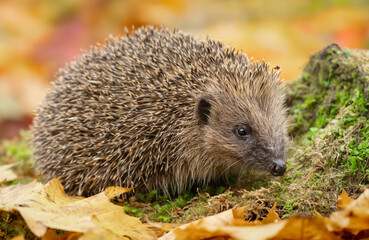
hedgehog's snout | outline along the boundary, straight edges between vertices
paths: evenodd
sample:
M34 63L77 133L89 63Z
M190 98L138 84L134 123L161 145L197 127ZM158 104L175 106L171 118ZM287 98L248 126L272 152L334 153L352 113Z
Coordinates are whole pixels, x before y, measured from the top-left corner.
M284 174L286 170L286 165L284 160L280 159L276 159L272 160L272 162L273 165L271 169L271 174L275 176L280 176L284 175Z

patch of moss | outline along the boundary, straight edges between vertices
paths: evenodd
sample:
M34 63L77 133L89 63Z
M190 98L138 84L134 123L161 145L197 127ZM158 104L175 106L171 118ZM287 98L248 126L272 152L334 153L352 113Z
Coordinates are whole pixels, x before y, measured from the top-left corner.
M9 183L6 183L3 185L16 184L19 182L24 183L31 181L34 177L34 160L32 157L33 150L29 147L28 140L30 136L30 132L25 130L20 130L20 137L10 140L3 140L0 144L0 165L14 163L18 164L12 168L19 177L19 180L16 180Z
M291 148L292 155L289 159L293 166L288 169L286 177L293 180L288 183L283 180L279 189L273 185L271 190L284 208L286 216L296 213L312 213L314 208L324 214L328 214L336 209L337 197L344 187L352 195L359 194L362 187L369 185L369 121L368 117L369 99L368 87L369 83L369 74L368 67L369 53L365 51L343 50L338 46L333 44L312 56L299 80L287 84L287 102L290 109L291 132L293 137Z
M0 212L0 239L8 240L12 239L12 238L20 235L24 236L25 239L39 239L30 231L25 222L19 213L20 212Z
M28 166L32 166L35 160L31 158L33 151L27 144L27 140L30 136L30 132L25 130L21 130L20 133L20 138L16 138L11 141L9 140L5 140L1 143L4 145L5 152L4 157L7 158L11 159L14 161L19 163L19 167L22 168Z
M355 103L354 105L359 104L360 111L366 111L368 104L358 101L366 99L364 92L366 78L362 76L361 70L356 62L352 60L352 55L348 52L343 50L337 45L333 44L312 56L309 62L304 69L300 79L288 85L289 90L287 102L290 108L290 114L292 117L290 130L293 136L297 138L302 136L312 129L319 129L325 127L329 122L337 116L339 110Z

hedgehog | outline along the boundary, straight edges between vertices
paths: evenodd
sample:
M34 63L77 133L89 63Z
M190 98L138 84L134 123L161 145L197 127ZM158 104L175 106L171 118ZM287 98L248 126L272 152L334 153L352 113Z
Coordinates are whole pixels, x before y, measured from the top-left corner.
M230 171L257 170L269 172L275 176L282 176L286 171L285 150L287 141L286 110L284 106L283 81L279 79L280 72L264 61L253 61L243 52L208 38L201 40L181 31L145 26L115 38L111 37L105 43L92 46L64 68L59 70L58 74L36 114L32 128L34 155L37 170L47 181L58 176L67 193L88 196L99 193L109 186L134 187L135 192L146 192L154 190L172 195L181 193L194 187L205 186L211 182L228 176Z

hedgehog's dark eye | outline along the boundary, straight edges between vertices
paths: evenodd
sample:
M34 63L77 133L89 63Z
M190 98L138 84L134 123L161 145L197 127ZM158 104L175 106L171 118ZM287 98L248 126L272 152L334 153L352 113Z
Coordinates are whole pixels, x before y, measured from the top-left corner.
M243 126L237 126L236 129L236 135L241 138L244 139L248 137L251 133L252 131L251 127L246 125L241 125Z

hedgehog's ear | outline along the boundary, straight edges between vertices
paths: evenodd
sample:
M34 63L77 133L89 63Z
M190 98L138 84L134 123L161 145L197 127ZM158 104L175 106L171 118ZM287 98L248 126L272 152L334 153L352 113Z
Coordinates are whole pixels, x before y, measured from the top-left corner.
M212 108L211 103L213 99L213 96L211 95L204 95L198 100L195 111L195 114L200 124L208 124L208 119L210 114L211 106Z

